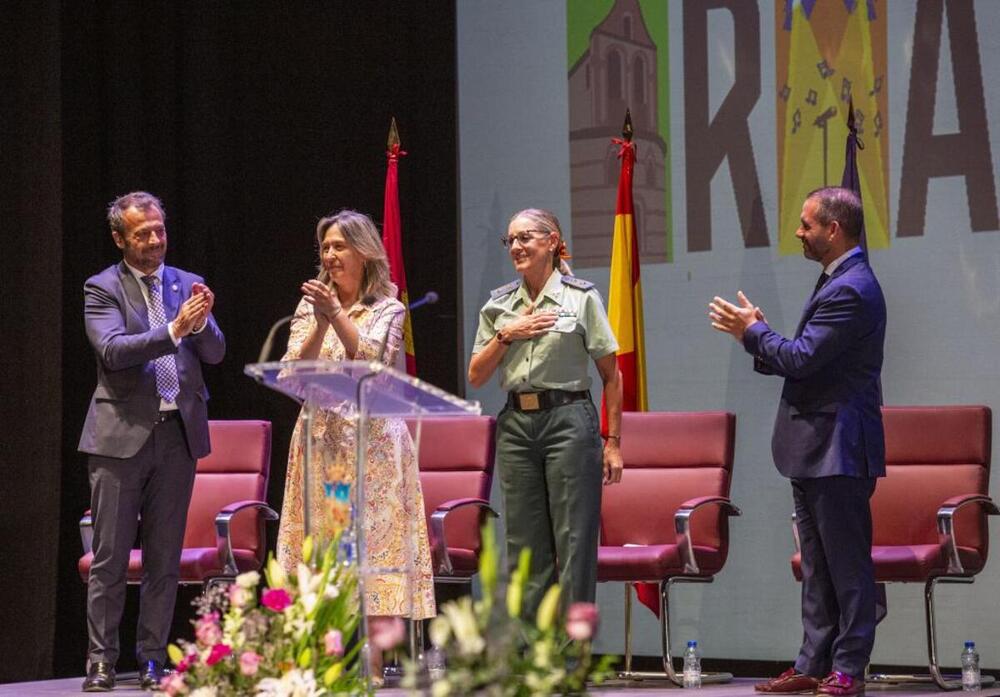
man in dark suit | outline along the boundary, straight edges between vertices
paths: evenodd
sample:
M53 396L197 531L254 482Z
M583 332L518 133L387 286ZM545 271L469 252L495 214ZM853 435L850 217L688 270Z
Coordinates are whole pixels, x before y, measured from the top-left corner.
M88 672L82 688L88 692L113 690L119 647L118 629L125 600L128 561L140 519L143 572L136 648L142 688L155 689L165 672L166 648L175 603L181 550L197 460L210 452L206 402L209 397L202 378L201 363L219 364L225 353L225 340L211 313L215 297L199 276L163 264L167 246L163 206L155 196L138 191L116 199L107 210L112 236L124 260L89 278L84 286L86 332L97 358L97 381L78 449L88 455L94 554L88 585Z
M869 502L877 477L885 475L884 437L880 407L880 379L887 312L882 292L859 244L862 219L861 199L847 188L824 188L809 194L803 206L798 236L806 257L820 263L824 269L792 340L781 336L768 326L761 311L740 292L737 306L718 297L709 306L713 327L733 335L755 359L755 370L785 377L772 440L772 452L777 469L791 480L801 547L803 643L794 665L778 677L756 686L757 692L782 693L809 691L833 695L854 695L864 691L864 673L873 646L876 621L876 588L871 554L872 528Z

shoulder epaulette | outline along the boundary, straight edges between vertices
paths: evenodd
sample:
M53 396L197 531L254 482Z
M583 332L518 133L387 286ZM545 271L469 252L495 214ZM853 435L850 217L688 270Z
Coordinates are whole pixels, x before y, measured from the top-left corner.
M491 300L496 300L512 292L518 288L521 282L520 280L515 280L506 284L491 291L490 296Z
M565 284L578 289L586 291L594 287L594 283L574 276L566 275L562 275L562 282Z

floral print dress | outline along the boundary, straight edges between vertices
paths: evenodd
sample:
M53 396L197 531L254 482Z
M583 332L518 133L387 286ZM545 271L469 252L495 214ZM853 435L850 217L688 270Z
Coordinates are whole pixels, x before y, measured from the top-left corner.
M369 567L407 569L408 556L412 555L412 576L396 573L369 576L366 580L367 615L398 616L422 619L436 615L430 552L418 466L413 443L405 423L400 419L370 419L365 477L365 533ZM311 514L319 541L327 541L346 528L349 522L349 505L345 505L346 489L353 493L356 476L356 426L353 420L332 410L318 410L314 418L314 461L311 472ZM345 310L360 332L355 360L377 360L381 351L384 364L393 365L402 345L402 305L393 298L382 298L369 305L360 302ZM277 559L287 572L294 573L300 560L304 534L302 489L304 458L301 435L303 424L301 413L292 436L287 468L284 501L278 532ZM312 307L302 299L292 321L288 349L282 360L298 360L302 346L315 324ZM324 337L319 359L338 361L348 359L336 332L330 327Z

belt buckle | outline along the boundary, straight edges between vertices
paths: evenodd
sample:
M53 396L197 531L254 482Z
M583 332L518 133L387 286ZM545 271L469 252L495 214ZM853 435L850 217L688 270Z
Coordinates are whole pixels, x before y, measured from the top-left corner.
M523 411L533 411L540 410L540 402L538 393L529 392L527 393L517 393L517 400L519 409Z

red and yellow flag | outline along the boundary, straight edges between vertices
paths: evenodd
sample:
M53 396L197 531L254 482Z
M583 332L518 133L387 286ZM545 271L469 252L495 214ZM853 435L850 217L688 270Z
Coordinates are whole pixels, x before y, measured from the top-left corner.
M648 407L647 394L639 246L633 206L633 173L637 150L632 140L633 131L630 115L627 111L621 139L614 139L614 143L620 145L619 157L621 161L611 259L608 304L609 320L618 342L617 363L622 376L623 411L646 411ZM657 586L653 584L636 584L637 598L659 616L660 605ZM605 433L607 424L606 403L602 398L602 426Z
M401 148L394 117L391 122L388 140L387 159L387 168L384 197L383 228L383 245L387 254L391 280L397 287L397 297L405 307L404 332L404 342L406 370L409 375L416 375L415 354L401 239L402 235L398 190L398 159L407 154Z
M635 144L631 141L632 129L630 116L627 112L623 139L613 139L620 147L619 156L621 163L611 257L608 303L609 320L618 342L617 363L622 374L623 394L623 411L644 411L648 409L646 381L642 299L638 237L633 210L632 180L636 155ZM606 411L603 420L606 425Z

